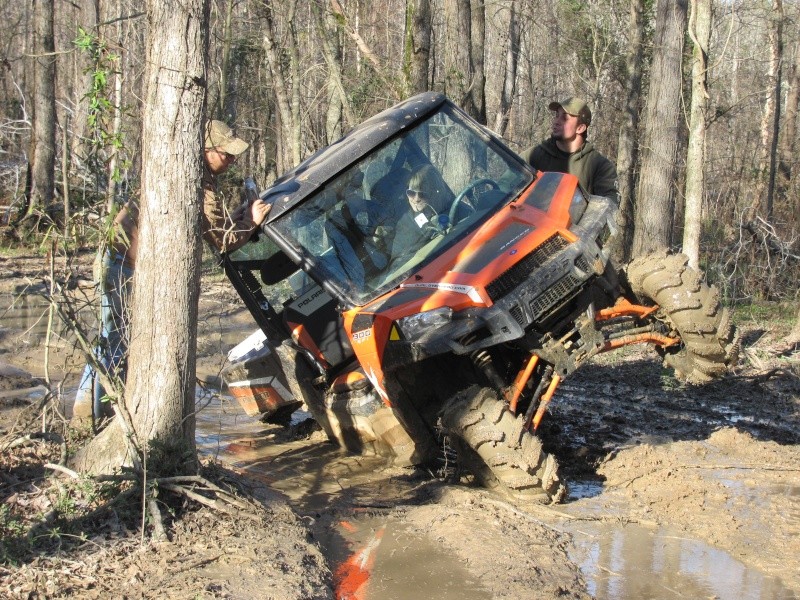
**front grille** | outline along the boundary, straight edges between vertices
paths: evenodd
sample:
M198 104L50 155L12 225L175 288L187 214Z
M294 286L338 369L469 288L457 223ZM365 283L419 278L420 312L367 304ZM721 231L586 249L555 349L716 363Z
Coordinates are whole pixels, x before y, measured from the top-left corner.
M532 272L540 267L551 257L568 246L568 242L558 234L554 234L541 245L489 284L485 289L493 302L501 298L514 289L529 277Z
M525 317L524 313L522 309L519 305L515 304L509 310L509 312L512 317L521 327L525 327L527 323Z
M536 321L540 319L556 306L567 299L582 286L583 282L571 274L568 274L557 282L543 293L530 302L530 306L533 320Z

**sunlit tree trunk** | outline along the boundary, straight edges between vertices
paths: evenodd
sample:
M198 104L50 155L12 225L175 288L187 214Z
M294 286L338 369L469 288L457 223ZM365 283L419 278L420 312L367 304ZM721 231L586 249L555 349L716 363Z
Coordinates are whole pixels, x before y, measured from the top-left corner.
M35 91L34 95L33 150L31 160L31 183L27 216L36 218L32 225L37 224L42 214L51 212L54 199L55 181L55 138L56 132L55 91L56 61L53 28L54 5L52 0L35 0L34 13Z
M773 12L772 17L773 27L770 35L771 57L770 71L774 73L773 111L771 115L765 115L766 119L771 116L769 123L769 151L767 187L765 213L768 221L772 219L773 212L777 165L777 155L780 126L783 49L783 7L782 0L773 0Z
M300 123L295 121L295 101L296 95L290 87L290 73L286 73L279 46L276 41L276 34L271 5L264 4L262 13L265 21L263 43L270 69L282 135L278 137L278 144L279 154L276 158L278 172L282 172L299 163L301 157L300 138ZM294 62L290 60L290 68Z
M180 4L165 0L147 0L147 16L149 28L143 130L138 259L134 285L128 377L125 398L112 423L84 448L75 461L80 469L104 473L125 464L148 468L148 453L156 440L188 471L196 466L194 439L195 361L199 288L201 191L203 119L205 105L208 10L208 0L185 0Z
M444 0L445 31L444 36L445 42L444 51L445 93L457 104L466 110L470 103L470 85L472 78L471 47L469 43L471 36L471 13L469 0Z
M406 46L407 54L406 59L407 83L406 87L409 95L427 91L429 87L429 77L431 42L431 12L429 0L406 0L407 27L406 32Z
M798 57L797 53L800 43L796 41L794 45L794 59L788 68L787 81L789 88L786 99L784 122L781 133L781 139L777 177L776 201L788 204L785 212L789 215L793 215L794 219L790 224L796 226L800 219L800 197L796 194L788 194L790 185L796 172L793 166L797 164L796 150L797 120L798 108L800 104L800 71L797 64Z
M657 249L670 247L674 221L676 163L679 139L682 74L681 69L683 44L686 27L687 7L686 0L658 0L653 49L653 56L644 123L644 139L640 145L642 164L635 205L635 226L632 251L635 257Z
M711 0L692 0L689 30L693 43L692 88L688 147L687 155L683 251L688 256L690 267L699 268L699 251L702 221L706 132L706 113L708 101L707 80L708 56L711 28Z
M328 92L329 100L326 118L326 143L330 143L341 137L344 127L342 120L343 114L348 126L353 126L355 119L344 86L342 78L342 52L336 39L337 31L332 15L324 16L316 4L312 2L311 7L315 18L317 30L326 64L328 68Z
M642 81L644 18L643 20L644 0L630 0L629 26L628 31L629 39L626 57L627 76L625 88L626 92L622 123L619 131L617 162L620 209L618 220L620 232L617 244L613 250L615 257L623 263L629 258L633 229L634 194L636 187L638 148L639 117Z

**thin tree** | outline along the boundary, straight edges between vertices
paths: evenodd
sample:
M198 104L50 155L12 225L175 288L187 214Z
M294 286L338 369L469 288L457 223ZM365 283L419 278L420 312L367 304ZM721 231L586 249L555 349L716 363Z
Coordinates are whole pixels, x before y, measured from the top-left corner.
M206 100L208 0L189 0L178 4L167 0L147 0L148 39L146 92L144 106L138 259L134 285L128 377L124 400L118 405L114 421L81 451L75 461L77 468L92 472L106 472L125 464L146 469L149 448L156 442L186 471L196 464L194 406L196 375L195 364L201 247L200 240L202 118Z
M693 42L692 77L692 90L687 158L683 244L683 253L689 257L689 265L696 269L699 267L699 251L702 221L706 132L706 113L708 101L707 81L708 61L708 49L710 40L712 15L711 0L692 0L689 24L689 32Z
M644 123L644 137L641 146L642 164L635 205L635 225L632 249L634 256L649 253L656 249L670 247L674 222L676 161L678 152L682 75L681 69L684 34L686 29L687 0L658 0L654 38L653 56Z
M766 174L766 186L762 183L757 189L758 193L755 203L760 204L761 197L765 195L764 213L768 221L772 219L776 178L778 138L781 110L782 67L783 57L783 5L782 0L772 0L772 9L769 34L770 48L769 78L771 82L771 87L766 100L762 123L762 148L761 171Z
M502 90L499 104L495 119L494 129L499 135L503 136L508 128L511 109L513 105L516 92L516 85L518 61L520 50L520 25L515 1L508 4L508 37L505 52L505 59Z

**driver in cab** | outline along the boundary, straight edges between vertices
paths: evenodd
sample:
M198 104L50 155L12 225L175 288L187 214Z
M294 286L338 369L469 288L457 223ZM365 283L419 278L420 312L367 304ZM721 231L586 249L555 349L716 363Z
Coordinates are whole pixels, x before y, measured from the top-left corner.
M444 233L449 225L447 210L453 199L452 194L435 168L429 164L420 168L412 174L406 192L409 208L398 221L392 247L391 256L396 258L413 252L437 235Z

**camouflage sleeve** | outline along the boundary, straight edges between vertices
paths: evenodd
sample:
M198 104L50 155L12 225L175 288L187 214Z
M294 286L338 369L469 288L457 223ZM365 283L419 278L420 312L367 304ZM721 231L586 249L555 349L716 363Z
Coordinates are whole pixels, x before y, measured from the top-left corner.
M203 186L204 191L202 221L202 232L204 239L210 243L221 252L231 252L243 246L249 239L255 227L250 212L246 210L237 210L232 214L228 212L222 200L215 192L213 183L204 181Z

